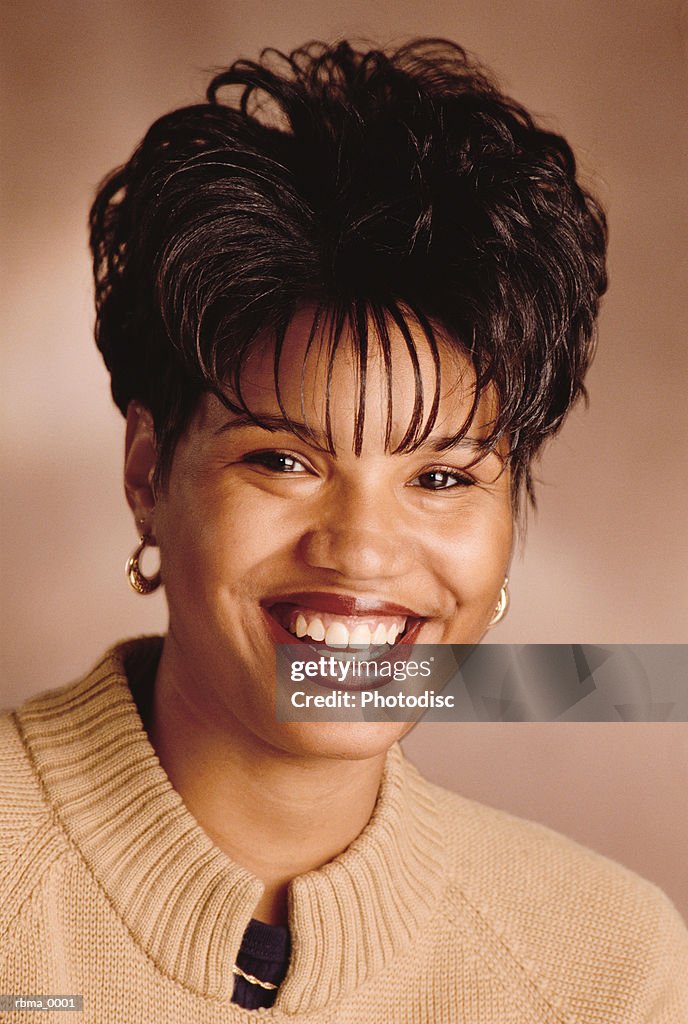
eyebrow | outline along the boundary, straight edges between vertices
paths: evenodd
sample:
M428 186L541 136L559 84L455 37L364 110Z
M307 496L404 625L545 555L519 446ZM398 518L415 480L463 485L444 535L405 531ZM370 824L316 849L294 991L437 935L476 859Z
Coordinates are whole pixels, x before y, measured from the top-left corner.
M328 448L325 436L322 432L298 420L287 420L284 416L271 414L256 414L255 419L246 414L239 414L227 421L214 431L215 436L247 427L256 427L271 433L280 431L297 435L297 431L303 434L307 439L310 435L324 450ZM439 453L465 448L472 449L477 451L484 450L486 455L499 453L481 449L480 439L465 436L456 441L453 434L448 434L427 438L421 448L428 446L433 451Z

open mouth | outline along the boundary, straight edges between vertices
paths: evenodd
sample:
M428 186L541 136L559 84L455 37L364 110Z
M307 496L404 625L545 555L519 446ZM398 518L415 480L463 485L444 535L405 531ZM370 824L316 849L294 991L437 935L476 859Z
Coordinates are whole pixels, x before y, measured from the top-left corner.
M351 609L331 610L290 601L278 601L264 608L273 639L276 643L306 645L318 652L361 654L371 651L378 655L389 652L400 644L410 642L417 634L424 620L420 617L393 611L364 611L358 614L343 614Z
M289 672L288 666L298 666L301 672L306 662L314 671L307 672L310 685L320 688L355 691L380 688L390 683L390 674L397 671L396 667L413 657L414 644L425 619L403 606L346 595L317 593L291 595L263 605L263 613L271 638L279 650L283 672ZM343 662L368 663L362 676L353 665L347 673L335 667ZM369 667L373 665L383 666L374 672Z

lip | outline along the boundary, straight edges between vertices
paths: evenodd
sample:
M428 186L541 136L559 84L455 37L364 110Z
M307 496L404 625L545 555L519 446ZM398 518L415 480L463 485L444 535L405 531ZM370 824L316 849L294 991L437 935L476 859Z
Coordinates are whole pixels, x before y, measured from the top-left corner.
M329 591L323 592L308 591L283 594L273 597L262 603L265 610L277 604L287 603L344 616L364 615L369 616L377 614L390 616L397 615L415 619L425 618L418 611L402 605L381 600L372 596L341 594Z

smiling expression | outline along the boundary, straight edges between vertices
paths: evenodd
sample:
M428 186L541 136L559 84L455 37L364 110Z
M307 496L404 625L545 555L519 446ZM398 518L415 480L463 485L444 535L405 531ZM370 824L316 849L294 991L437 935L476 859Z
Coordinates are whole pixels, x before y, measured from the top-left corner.
M469 360L441 343L442 385L438 416L428 440L416 451L393 454L411 418L415 392L413 365L401 335L391 328L393 415L391 442L386 449L387 376L379 352L371 345L361 455L352 450L358 390L351 348L342 343L336 354L330 388L330 427L335 455L297 436L284 421L274 389L272 345L251 352L242 377L242 395L248 407L275 429L266 430L229 411L215 396L205 395L175 450L169 477L151 515L171 614L166 655L180 685L210 720L292 753L321 753L327 756L364 756L389 746L407 727L400 723L276 723L274 711L274 642L319 640L335 647L406 642L472 644L481 639L493 614L510 555L512 539L510 477L497 451L477 461L473 439L483 436L494 412L490 393L483 396L465 442L451 450L437 451L438 439L457 432L471 405ZM280 394L288 416L319 433L325 433L326 362L317 344L305 355L310 320L305 311L291 322L281 359ZM430 407L435 389L435 365L422 333L416 336L426 410Z

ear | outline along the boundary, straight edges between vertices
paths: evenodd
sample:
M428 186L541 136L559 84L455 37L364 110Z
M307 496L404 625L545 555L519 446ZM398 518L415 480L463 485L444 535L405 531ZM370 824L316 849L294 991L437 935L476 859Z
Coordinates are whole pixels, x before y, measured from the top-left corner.
M153 485L153 478L157 461L157 448L152 417L149 411L135 401L128 404L126 429L124 482L127 500L135 516L138 534L147 536L151 541L155 540L153 517L156 500Z

